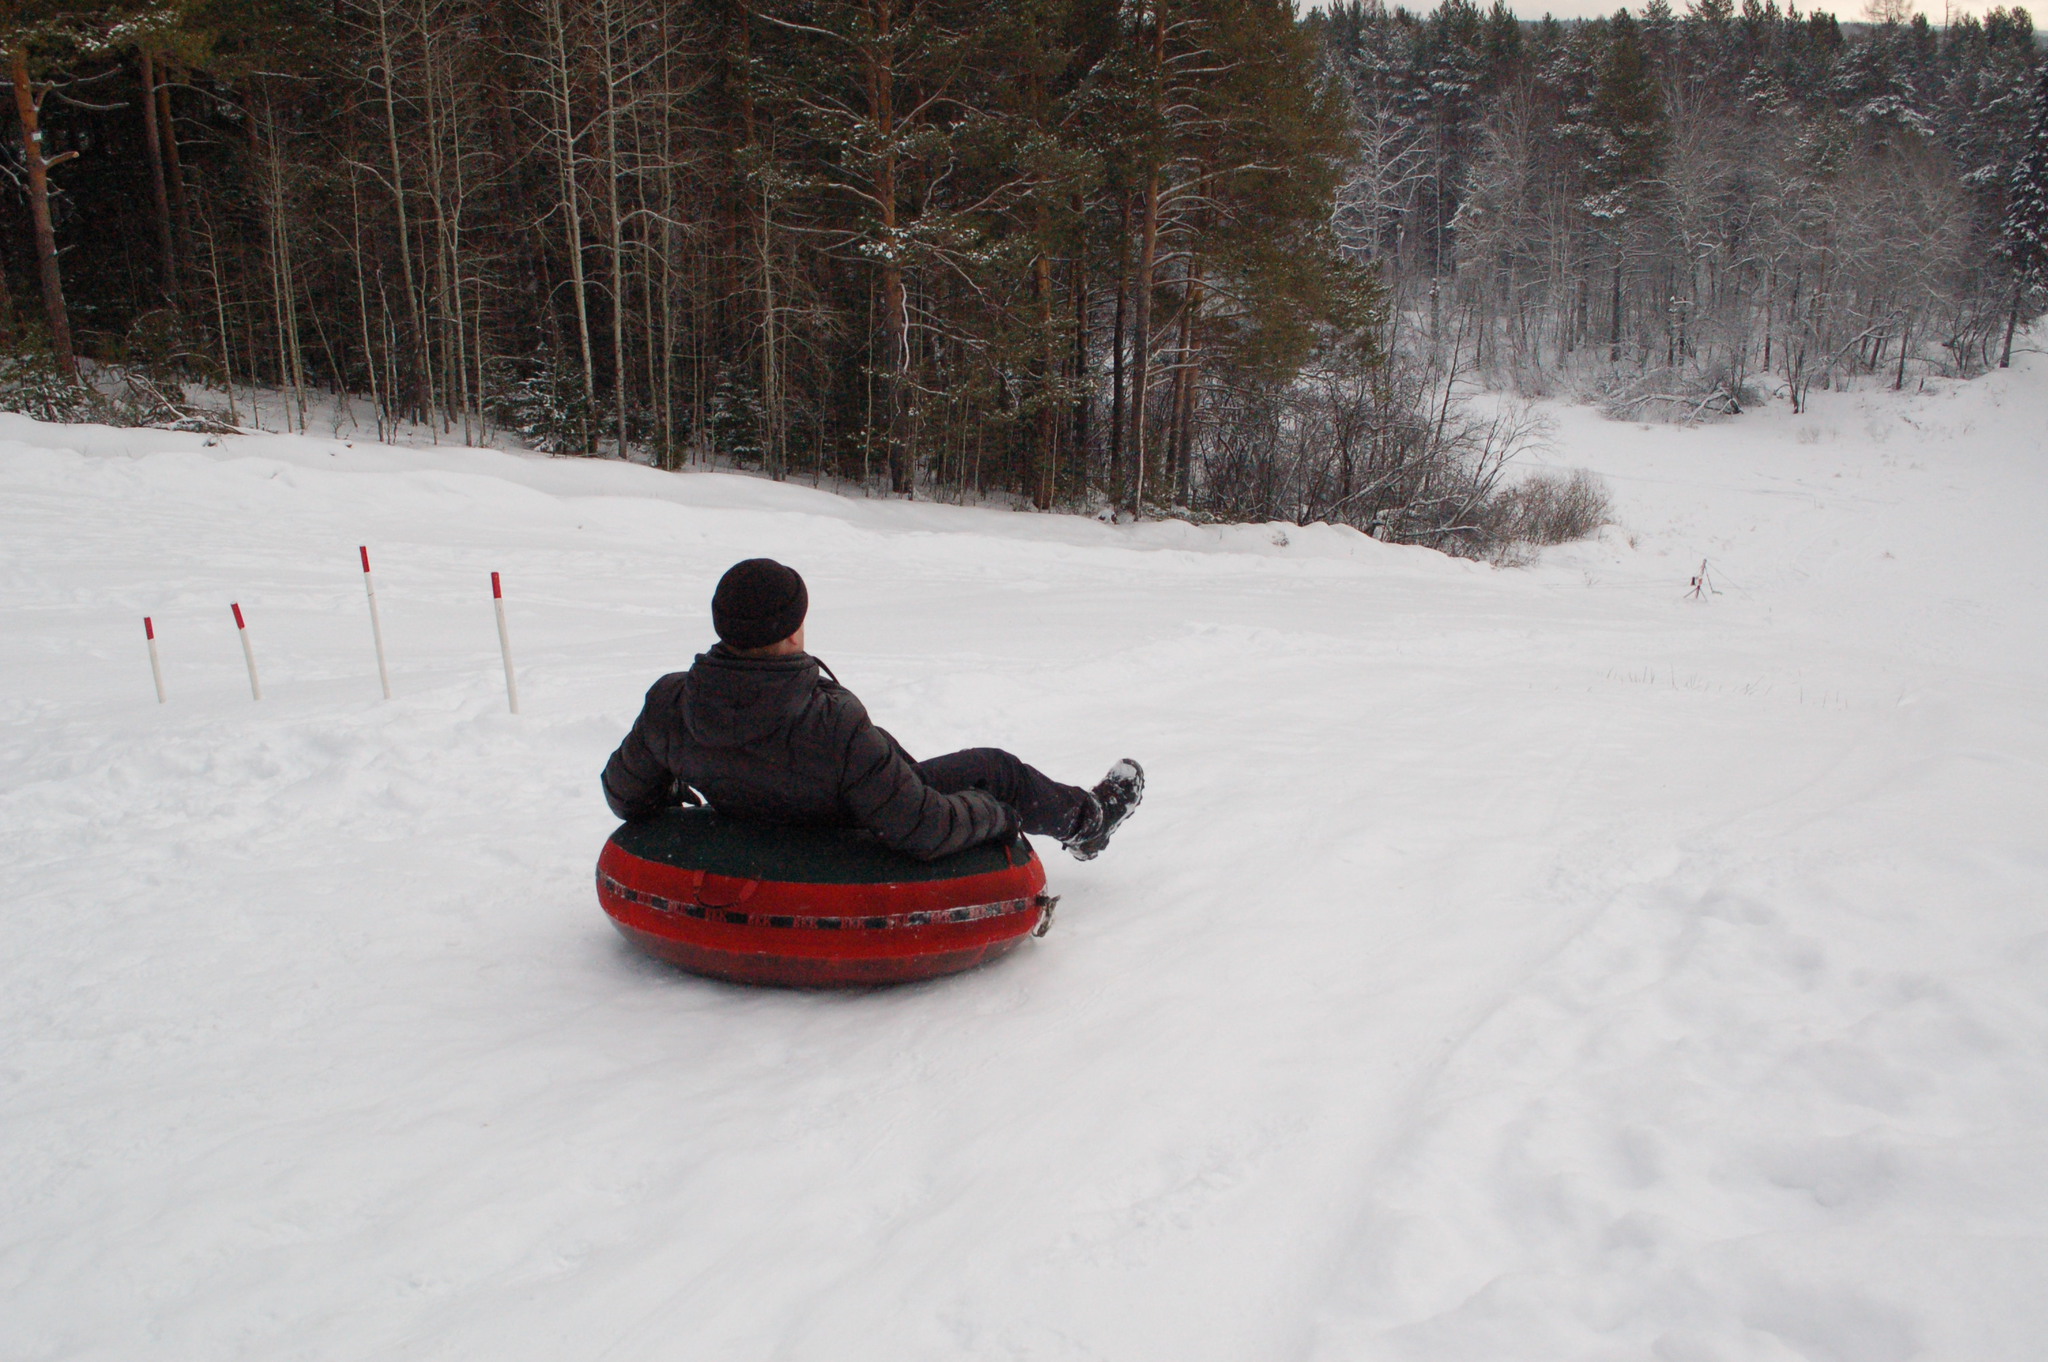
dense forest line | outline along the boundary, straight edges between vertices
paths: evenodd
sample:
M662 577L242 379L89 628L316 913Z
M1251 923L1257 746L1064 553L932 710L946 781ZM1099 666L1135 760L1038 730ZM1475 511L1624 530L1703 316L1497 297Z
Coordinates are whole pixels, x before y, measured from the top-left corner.
M1475 376L1525 391L1596 390L1630 413L1732 411L1768 384L1791 395L1859 373L1967 372L1997 361L2014 325L2041 310L2044 107L2032 23L2017 9L1940 30L1900 17L1858 30L1755 2L1534 25L1454 0L1425 15L1350 2L1302 18L1280 0L27 0L1 16L16 123L0 246L0 339L11 387L58 406L82 355L163 419L193 418L181 386L227 393L230 422L260 386L296 429L319 419L475 441L506 430L550 451L744 467L912 495L1014 495L1031 505L1350 521L1389 536L1459 546L1516 509L1493 486L1523 432L1510 415L1476 416L1455 396Z
M2022 158L2041 142L2040 51L2026 10L1999 8L1936 32L1922 16L1863 26L1851 37L1831 15L1703 0L1682 18L1656 0L1638 16L1529 26L1450 3L1425 18L1348 2L1332 12L1332 41L1356 92L1362 154L1340 195L1339 228L1351 250L1381 262L1399 315L1422 320L1449 356L1523 392L1595 388L1620 412L1659 414L1736 410L1756 390L1782 390L1797 407L1811 386L1882 373L1897 387L1924 370L1963 375L2008 359L2015 324L2039 311L2040 168Z

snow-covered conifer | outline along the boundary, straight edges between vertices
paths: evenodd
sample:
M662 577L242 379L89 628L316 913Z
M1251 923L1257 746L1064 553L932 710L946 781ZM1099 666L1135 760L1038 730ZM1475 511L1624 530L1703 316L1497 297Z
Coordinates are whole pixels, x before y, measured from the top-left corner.
M2048 286L2048 62L2042 64L2038 74L2033 118L2024 150L2013 166L2002 243L2013 276L2012 295L2000 367L2009 365L2013 333L2022 311L2037 311L2039 293Z

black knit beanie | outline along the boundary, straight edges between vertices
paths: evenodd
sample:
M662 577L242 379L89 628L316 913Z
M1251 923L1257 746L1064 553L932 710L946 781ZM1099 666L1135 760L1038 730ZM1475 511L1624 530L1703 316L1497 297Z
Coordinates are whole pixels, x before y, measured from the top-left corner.
M754 558L737 563L724 574L715 591L711 608L714 627L721 640L734 648L763 648L788 638L804 623L808 607L808 593L802 577L794 570L769 558Z

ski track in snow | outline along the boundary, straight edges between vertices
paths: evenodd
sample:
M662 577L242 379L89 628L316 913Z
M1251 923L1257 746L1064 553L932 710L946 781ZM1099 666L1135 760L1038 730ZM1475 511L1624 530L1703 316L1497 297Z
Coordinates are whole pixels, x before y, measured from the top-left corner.
M1527 570L1497 571L1327 528L1145 526L843 498L741 477L281 436L230 439L0 422L0 1358L1000 1359L2027 1359L2048 1327L2048 895L2048 605L2048 365L2032 355L2009 372L1919 395L1835 395L1697 430L1635 427L1560 408L1547 461L1605 474L1622 523ZM1052 935L990 968L922 986L831 995L749 990L693 979L633 954L595 907L590 864L610 828L595 777L653 679L709 642L708 590L730 561L763 553L797 564L812 584L811 645L916 754L998 743L1073 781L1128 753L1147 764L1148 800L1102 860L1080 866L1043 844L1062 907ZM379 704L355 544L372 549L398 699ZM505 714L486 574L504 571L525 714ZM228 601L247 611L267 698L249 702ZM156 617L171 703L155 705L138 623ZM1702 558L1721 594L1683 599Z

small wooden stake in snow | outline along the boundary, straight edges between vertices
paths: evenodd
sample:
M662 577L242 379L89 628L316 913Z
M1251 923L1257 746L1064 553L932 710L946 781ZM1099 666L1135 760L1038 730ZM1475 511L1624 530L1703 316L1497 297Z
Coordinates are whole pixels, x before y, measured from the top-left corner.
M519 711L518 696L503 600L501 579L499 572L493 571L490 576L498 633L500 640L510 712L516 715Z
M252 699L259 701L262 697L256 664L246 624L238 603L232 603L231 607L245 657L252 694Z
M145 631L156 694L160 704L165 703L167 698L161 670L159 653L151 617L144 617Z
M1709 594L1722 594L1714 585L1707 560L1703 559L1698 572L1689 583L1690 589L1687 594L1688 599L1704 601Z
M381 632L381 624L366 546L359 546L380 680L384 699L388 701L392 699L392 690L388 675L384 644Z

